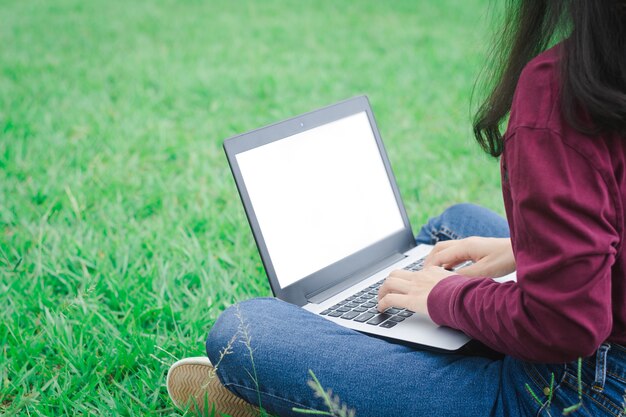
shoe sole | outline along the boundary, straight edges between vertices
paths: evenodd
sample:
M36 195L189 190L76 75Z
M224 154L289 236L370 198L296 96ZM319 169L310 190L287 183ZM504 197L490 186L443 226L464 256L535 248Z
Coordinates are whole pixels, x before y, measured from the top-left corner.
M258 417L260 414L257 408L230 392L219 380L210 361L204 357L185 358L172 365L168 372L167 379L167 388L169 396L177 407L194 411L203 416L210 416L213 408L217 411L214 416L219 416L223 413L235 417Z

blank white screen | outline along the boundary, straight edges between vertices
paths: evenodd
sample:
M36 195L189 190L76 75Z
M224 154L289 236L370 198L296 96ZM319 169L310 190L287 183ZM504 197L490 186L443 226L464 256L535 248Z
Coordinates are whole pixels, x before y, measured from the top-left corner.
M281 288L285 287L404 228L404 224L366 113L362 112L236 155L240 170Z

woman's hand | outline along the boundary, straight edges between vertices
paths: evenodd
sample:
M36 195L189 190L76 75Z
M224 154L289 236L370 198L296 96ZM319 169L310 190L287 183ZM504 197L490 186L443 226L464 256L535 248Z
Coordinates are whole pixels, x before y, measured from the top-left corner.
M428 314L427 307L427 299L432 289L438 282L451 275L457 274L439 267L431 266L417 272L413 272L405 270L397 270L392 272L380 288L378 294L378 310L382 312L391 307L405 308L417 312Z
M472 277L500 277L515 271L515 263L510 238L493 238L471 237L466 239L445 241L436 244L434 248L425 260L425 266L440 266L447 269L451 269L457 264L470 260L475 263L455 271L457 274Z

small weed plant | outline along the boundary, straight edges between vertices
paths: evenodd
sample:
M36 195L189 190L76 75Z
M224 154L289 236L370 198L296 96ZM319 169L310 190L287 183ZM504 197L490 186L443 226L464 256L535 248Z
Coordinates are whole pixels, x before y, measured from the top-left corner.
M292 410L301 414L320 415L338 417L355 417L356 413L354 409L350 409L346 404L341 402L340 398L336 395L333 395L332 389L324 389L320 382L312 370L309 370L309 374L311 378L308 383L317 398L321 398L328 409L328 411L313 410L298 408L293 408Z

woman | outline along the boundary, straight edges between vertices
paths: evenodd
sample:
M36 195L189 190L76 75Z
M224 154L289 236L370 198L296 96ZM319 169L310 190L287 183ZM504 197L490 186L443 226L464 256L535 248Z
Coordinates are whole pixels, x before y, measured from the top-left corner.
M218 410L235 416L256 415L247 402L280 416L300 415L292 409L328 410L329 406L306 385L310 368L324 387L331 387L342 403L354 408L358 416L527 416L572 413L576 415L622 415L626 380L626 268L624 237L626 189L626 8L624 0L527 0L512 4L501 44L500 74L490 96L478 111L474 127L477 142L492 156L501 158L502 185L508 223L485 209L468 205L455 206L424 226L417 238L418 243L437 243L422 272L395 271L387 278L379 293L379 309L396 306L427 314L438 324L458 328L501 355L444 354L411 349L357 333L275 299L248 300L223 312L206 340L208 357L217 367L218 378L209 378L213 368L206 359L181 361L171 368L167 386L176 404L183 404L191 397L217 404ZM500 284L489 279L516 270L518 281ZM475 264L455 273L445 269L468 259ZM508 127L503 136L498 128L508 115ZM548 49L564 32L565 39Z

